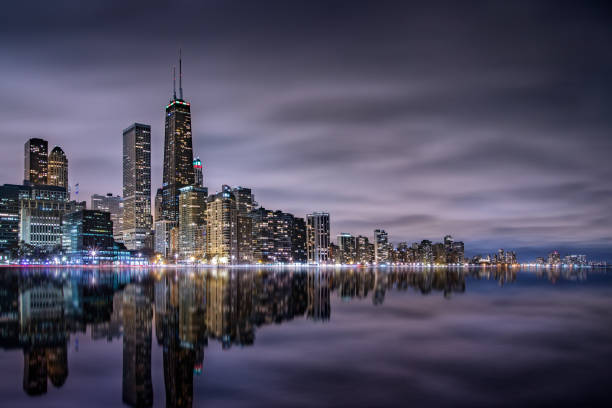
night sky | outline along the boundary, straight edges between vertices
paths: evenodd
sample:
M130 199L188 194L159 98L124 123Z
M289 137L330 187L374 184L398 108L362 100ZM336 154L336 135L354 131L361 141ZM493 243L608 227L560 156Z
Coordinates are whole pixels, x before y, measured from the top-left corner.
M224 184L252 187L260 205L301 215L320 209L331 212L332 234L347 232L371 236L373 228L386 228L392 241L440 240L447 232L466 242L467 255L504 248L518 250L521 260L542 255L555 248L612 260L612 225L612 12L604 2L519 1L505 2L425 2L420 6L384 1L244 1L104 2L9 2L0 11L0 122L2 183L20 183L23 178L23 145L29 137L42 137L68 154L70 184L80 183L79 199L88 200L91 193L122 193L122 130L135 121L152 125L153 192L161 185L164 107L172 95L171 71L183 49L184 96L192 105L194 151L205 163L205 183L213 193Z

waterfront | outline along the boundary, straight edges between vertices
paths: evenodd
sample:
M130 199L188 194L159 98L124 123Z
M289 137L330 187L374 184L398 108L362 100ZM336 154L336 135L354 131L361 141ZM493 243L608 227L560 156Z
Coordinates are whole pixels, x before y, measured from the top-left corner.
M143 406L484 406L544 405L549 406L606 406L612 356L612 277L602 269L486 269L480 268L392 269L259 268L180 269L0 268L0 369L2 406L21 407L120 406L125 403Z

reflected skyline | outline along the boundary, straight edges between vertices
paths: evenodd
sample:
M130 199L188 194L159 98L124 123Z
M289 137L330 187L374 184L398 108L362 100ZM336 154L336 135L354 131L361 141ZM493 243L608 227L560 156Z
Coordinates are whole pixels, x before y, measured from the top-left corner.
M122 384L121 399L125 405L137 407L190 407L194 405L194 379L210 374L206 368L206 349L211 345L227 351L233 348L257 348L257 339L268 327L285 325L295 320L324 328L334 324L334 299L344 304L364 305L364 301L372 308L384 307L390 292L403 297L413 295L449 299L465 296L471 285L478 288L480 282L494 282L498 290L515 285L520 274L550 286L560 283L587 282L591 273L596 277L605 272L590 270L543 270L528 272L507 268L489 270L456 268L407 270L397 269L283 270L262 267L249 269L166 270L24 269L6 270L2 275L0 342L4 351L23 349L23 392L32 397L49 393L48 382L57 390L69 382L69 348L78 350L78 336L88 336L95 343L112 343L122 339ZM153 351L161 348L165 399L154 385Z

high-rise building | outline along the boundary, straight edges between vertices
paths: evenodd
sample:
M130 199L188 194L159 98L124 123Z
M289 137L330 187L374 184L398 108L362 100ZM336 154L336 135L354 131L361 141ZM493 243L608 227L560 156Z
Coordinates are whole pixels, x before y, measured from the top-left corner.
M253 257L256 262L271 263L290 263L294 262L292 240L294 236L294 229L295 219L292 214L269 210L262 207L252 211L250 216L253 223Z
M548 255L548 264L551 265L560 265L561 263L561 258L559 252L555 250Z
M388 263L391 262L390 251L390 247L388 239L388 235L386 231L381 229L376 229L374 232L374 240L375 262L378 264Z
M173 97L165 108L165 129L164 150L162 212L162 218L179 222L178 198L180 189L186 186L193 185L195 181L194 174L190 104L183 99L182 84L182 60L179 58L179 96L177 97L175 87Z
M203 187L204 185L203 172L203 166L201 161L199 157L196 157L193 162L194 174L195 186L198 187Z
M238 262L238 243L237 212L236 199L229 186L224 185L221 192L208 197L206 205L206 252L207 258L214 262L221 263L234 263Z
M25 186L5 184L0 187L0 252L17 247L19 242L20 200L20 193Z
M148 237L151 233L152 226L151 207L151 126L143 124L135 123L123 130L123 200L124 204L123 227L123 241L126 247L131 250L138 250L146 247Z
M48 184L50 185L64 187L68 191L69 184L68 181L68 160L63 150L59 146L55 146L48 157Z
M364 236L360 235L356 238L356 254L357 262L364 264L369 264L374 262L374 244L370 243L368 238Z
M32 184L39 185L43 185L47 184L48 178L48 142L45 140L37 138L32 138L25 143L24 150L24 180Z
M318 264L327 263L329 254L330 238L330 220L329 213L321 212L317 212L307 215L307 250L308 262Z
M181 258L187 259L192 257L198 259L204 257L205 253L205 231L206 233L205 220L206 200L208 193L207 189L203 187L187 186L180 189L179 200L179 254Z
M252 263L254 259L253 248L253 221L250 215L251 211L257 206L254 197L250 188L238 186L232 190L233 193L236 199L237 217L237 234L238 256L239 263L246 264Z
M294 217L293 222L291 242L291 251L293 262L298 263L307 263L306 238L306 224L304 218Z
M123 201L121 196L113 196L111 192L104 195L95 194L91 196L90 203L91 209L110 213L111 220L113 223L113 237L116 242L123 242Z
M337 240L340 253L339 252L340 263L347 264L352 264L357 262L356 247L356 238L352 235L348 233L342 233L337 236Z
M154 235L155 239L154 251L159 254L168 259L172 256L171 245L171 233L172 229L176 227L176 223L174 221L164 220L159 220L154 223L155 229Z
M418 244L418 254L419 262L429 264L433 262L433 255L432 242L429 240L422 240L420 244Z

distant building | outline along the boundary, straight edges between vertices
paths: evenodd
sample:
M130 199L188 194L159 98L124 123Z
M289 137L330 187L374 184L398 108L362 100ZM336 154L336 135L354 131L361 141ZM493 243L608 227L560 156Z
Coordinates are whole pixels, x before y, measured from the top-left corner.
M352 235L348 233L342 233L337 236L337 241L340 253L340 259L341 263L346 264L350 264L357 263L357 257L356 238Z
M293 220L292 234L291 243L292 247L291 251L293 262L298 263L307 263L306 238L306 224L304 219L299 217L294 217Z
M359 235L356 239L356 258L358 263L365 264L370 264L374 262L374 244L370 243L368 238L364 236Z
M111 192L104 195L95 194L91 196L90 203L90 209L95 210L109 212L113 226L113 237L116 242L123 242L123 201L121 196L113 196Z
M307 215L307 255L309 263L323 264L328 262L330 239L330 220L329 213L321 212L316 212Z
M126 247L131 250L139 250L147 247L147 239L151 232L152 227L151 206L151 126L143 124L135 123L123 130L123 200L124 204L123 217L123 241Z
M251 211L258 206L250 188L238 186L232 190L233 193L236 200L237 218L237 234L238 256L239 263L247 264L253 262L254 258L253 251L253 221L250 215Z
M37 138L32 138L25 143L24 150L24 180L35 185L46 185L48 180L48 142L45 140Z
M375 229L374 232L374 239L375 261L378 264L382 264L391 262L390 251L390 245L388 239L388 235L386 231L381 229Z
M205 219L206 201L208 194L207 189L202 187L187 186L180 189L179 200L179 254L181 258L186 259L193 257L197 259L204 257L205 253L205 240L206 224Z
M17 247L19 242L20 199L20 192L26 187L19 185L5 184L0 187L0 252Z
M560 265L561 263L561 259L560 255L558 251L552 251L548 256L548 264L551 265Z
M429 240L422 240L420 244L418 244L418 262L422 263L429 264L433 263L433 253L432 242Z
M584 266L588 264L587 261L587 256L583 254L579 255L569 255L565 256L564 261L565 264L569 265Z
M66 156L62 149L58 146L55 146L48 157L48 184L50 185L64 187L68 191L69 186L68 179L68 161Z
M206 207L206 254L208 258L214 262L223 263L236 263L238 260L238 243L237 214L236 199L229 186L224 185L221 192L208 197Z
M195 186L198 187L204 187L203 168L202 162L201 161L199 157L196 157L193 162Z

